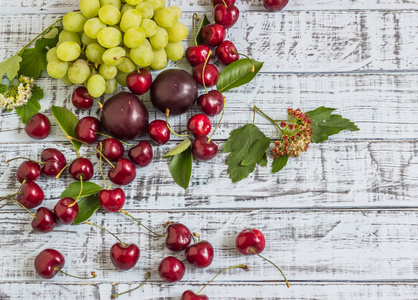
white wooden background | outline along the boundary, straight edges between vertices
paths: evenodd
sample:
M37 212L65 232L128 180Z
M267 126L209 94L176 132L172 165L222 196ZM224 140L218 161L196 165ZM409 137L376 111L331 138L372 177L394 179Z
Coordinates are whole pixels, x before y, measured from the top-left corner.
M313 145L307 153L296 159L291 159L284 171L272 176L269 168L259 168L247 179L234 185L229 181L222 153L209 163L195 163L190 187L186 192L174 184L162 155L176 142L154 149L156 158L150 166L138 171L138 180L125 188L128 197L126 209L156 230L168 220L181 221L213 243L217 253L213 264L205 270L188 269L183 281L174 285L162 283L156 272L159 261L170 253L164 248L163 240L151 237L123 215L100 212L91 220L119 234L124 241L139 243L141 250L140 262L132 271L118 272L109 261L108 252L115 239L88 226L60 226L47 235L33 232L30 226L31 217L13 204L0 211L0 299L109 299L111 293L133 287L151 270L152 278L146 286L121 299L178 299L185 289L196 291L220 269L237 263L249 263L250 272L236 270L226 273L204 291L212 299L418 299L418 215L417 206L418 186L418 0L292 0L283 13L267 13L259 0L237 0L241 16L236 26L227 33L240 50L265 63L262 73L251 84L227 93L227 114L216 138L221 150L229 132L251 120L250 106L253 102L273 115L283 118L286 107L310 110L322 105L338 108L337 112L354 121L361 128L360 132L344 132L319 145ZM77 8L78 0L0 0L0 60L13 54L44 28L65 13ZM0 162L19 155L36 159L45 147L58 147L70 159L76 155L56 125L47 141L35 142L27 137L16 114L2 112L0 127ZM46 281L37 276L33 268L34 256L48 246L62 251L67 260L65 271L78 274L91 269L98 273L97 279L85 282L62 276ZM239 256L234 246L235 235L247 226L263 230L267 240L265 254L281 266L291 282L291 288L287 289L275 269L254 257ZM50 117L50 105L62 105L73 110L69 97L73 89L43 75L38 82L45 92L41 110ZM72 180L66 175L57 181L40 179L46 195L45 205L52 209L61 192ZM184 12L182 20L190 27L192 12L210 12L209 0L170 0L168 4L181 6ZM3 194L13 193L19 186L14 177L18 162L0 165L0 189ZM196 109L184 116L169 120L177 130L184 129L188 118ZM150 111L151 119L157 117L146 94L143 98ZM270 126L259 117L257 124L268 131ZM171 65L188 69L185 62ZM95 116L99 111L93 110L87 113ZM95 182L102 184L98 174ZM87 114L76 112L79 117Z

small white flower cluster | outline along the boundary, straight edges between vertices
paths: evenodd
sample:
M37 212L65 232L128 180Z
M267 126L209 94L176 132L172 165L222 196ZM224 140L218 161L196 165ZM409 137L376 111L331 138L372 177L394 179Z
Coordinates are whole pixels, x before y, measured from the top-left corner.
M17 86L11 86L2 94L0 94L0 109L4 109L11 110L17 107L24 106L32 96L32 92L34 80L35 79L24 76L20 76Z

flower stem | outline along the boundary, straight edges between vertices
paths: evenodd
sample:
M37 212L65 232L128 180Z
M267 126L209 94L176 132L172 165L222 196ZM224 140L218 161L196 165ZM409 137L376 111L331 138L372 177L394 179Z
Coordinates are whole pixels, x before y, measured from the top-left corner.
M285 281L288 288L290 287L290 285L286 277L282 271L278 266L268 259L264 257L257 252L252 248L250 250L255 254L262 258L263 259L271 264L279 270L284 278Z
M194 41L194 45L197 46L197 38L195 30L196 24L195 26L195 21L198 21L199 19L199 17L197 13L194 13L193 16L192 26L193 30Z
M132 292L133 291L138 289L144 285L150 277L150 272L147 272L145 278L145 279L140 285L135 288L129 290L118 294L114 294L110 297L113 299L114 299L121 295Z
M253 109L259 113L271 122L281 131L282 131L281 127L271 118L262 111L254 104L253 105Z
M86 221L86 222L83 223L93 226L94 226L103 230L107 232L116 238L124 248L126 245L114 234L105 228L90 222Z
M223 108L221 116L219 121L216 127L209 138L207 142L208 143L210 143L212 137L219 127L222 121L224 115L225 109L226 99L224 96L223 103Z
M208 63L212 54L212 52L213 51L209 50L208 55L205 61L202 71L202 79L203 85L206 93L207 95L208 91L206 87L205 80L205 72L206 66Z
M57 267L54 267L54 270L57 271L61 272L62 273L67 276L78 279L92 279L97 277L96 273L93 270L91 273L92 276L90 277L80 277L69 274L63 271Z
M116 138L113 137L109 135L99 132L96 133L99 135L101 135L105 137L110 138L116 139ZM118 141L121 142L121 143L126 145L130 147L134 147L133 145L125 142L121 140L117 139Z
M141 222L124 210L122 209L120 209L120 212L131 218L135 221L141 226L143 227L156 236L162 237L166 238L166 236L161 234L159 234L153 231L146 226L141 223Z

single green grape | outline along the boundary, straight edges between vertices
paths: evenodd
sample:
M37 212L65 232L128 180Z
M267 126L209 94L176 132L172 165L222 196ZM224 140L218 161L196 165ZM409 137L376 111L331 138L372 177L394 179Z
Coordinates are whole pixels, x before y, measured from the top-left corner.
M141 23L142 19L142 16L140 12L135 9L131 9L131 10L126 11L122 17L119 25L122 31L125 32L130 28L135 27L139 27Z
M91 44L93 43L97 43L97 39L92 39L85 34L85 33L84 31L81 39L82 44L86 45L86 46Z
M106 81L106 87L105 92L106 94L110 94L115 92L117 88L117 82L116 78L112 78L112 79Z
M69 67L69 63L61 60L58 57L54 59L47 64L47 72L50 77L57 79L59 79L65 76L67 73Z
M143 67L147 67L148 66L152 63L153 59L153 54L152 47L149 41L147 40L146 40L138 47L130 50L130 57L136 65Z
M85 60L79 59L78 59L69 66L68 71L68 77L71 82L75 84L81 84L85 82L90 76L90 68L88 64Z
M95 74L89 78L87 84L87 88L91 96L96 98L102 96L104 93L106 89L106 84L105 80L101 75L97 74Z
M144 29L140 27L132 27L127 30L124 36L124 40L123 40L126 47L131 48L136 48L140 46L145 40L146 38L146 34Z
M168 34L169 42L175 43L184 40L187 36L188 32L187 28L183 23L179 22L177 22L173 27L167 28L166 29L166 30Z
M108 25L114 25L118 23L119 23L121 15L119 9L112 5L105 5L100 8L98 14L101 21Z
M113 48L107 49L103 54L102 59L105 64L113 66L120 64L122 61L122 57L126 55L126 52L124 48L120 47L115 47Z
M60 78L63 83L67 86L72 86L75 84L71 82L68 77L68 75L67 73L64 77Z
M87 20L87 19L82 13L78 12L71 12L66 14L63 18L63 25L65 29L71 32L82 32L84 28L84 25Z
M107 5L111 5L116 7L119 10L121 7L121 1L119 0L100 0L101 7L102 6Z
M123 17L124 13L129 10L131 9L135 9L135 6L130 5L128 4L124 4L121 9L121 17Z
M157 50L162 49L166 47L168 43L168 34L165 28L159 27L158 26L157 31L154 35L149 38L149 40L153 48Z
M126 73L119 71L115 78L117 82L118 83L122 86L126 87L127 86L126 81L127 76L131 73Z
M166 53L164 49L158 49L160 50L153 49L153 60L150 65L154 70L159 70L163 69L167 66L168 62Z
M107 27L100 30L97 39L99 44L106 48L112 48L117 46L121 43L122 39L122 35L120 31L116 28L112 27Z
M172 6L168 7L170 9L175 13L177 17L177 21L179 20L182 14L182 10L177 6Z
M118 70L115 66L104 64L102 64L99 69L99 73L105 80L109 80L115 77L118 71Z
M57 47L54 47L49 50L48 51L46 55L47 62L51 62L53 59L57 58L57 53L56 55L57 49Z
M151 4L150 4L146 2L142 2L136 6L136 10L138 10L141 14L143 19L150 19L152 18L154 14L154 10Z
M165 49L167 56L167 58L173 61L177 61L181 59L184 55L184 47L182 43L180 42L175 43L171 43L169 42Z
M123 58L121 63L116 66L118 70L125 73L129 73L133 72L136 68L136 66L129 57L131 57L127 54L125 58Z
M80 0L79 6L82 13L86 18L92 18L98 15L98 12L100 8L100 4L99 0Z
M102 59L102 57L103 53L107 50L105 48L96 43L91 43L93 44L89 44L86 48L85 53L88 60L94 63L100 63Z
M146 36L148 38L152 36L156 33L158 29L158 25L152 20L148 19L143 19L140 26L142 28L145 30Z
M144 0L126 0L126 3L130 5L137 5L143 1Z
M106 24L102 22L99 18L91 18L85 23L84 28L84 33L89 37L93 39L97 39L98 34L100 30L106 28L107 26Z
M57 57L63 61L72 61L78 58L81 53L81 50L80 45L75 42L71 41L67 41L60 44L57 48Z
M81 42L79 37L77 33L68 31L69 30L63 30L59 35L59 39L58 39L60 43L66 42L67 41L71 41L75 42L81 46Z
M165 28L172 27L176 24L177 20L177 16L175 12L172 10L168 8L164 8L156 10L155 9L154 15L154 19L156 23L160 26Z
M161 0L145 0L143 1L151 5L154 11L161 8L165 7L165 1Z

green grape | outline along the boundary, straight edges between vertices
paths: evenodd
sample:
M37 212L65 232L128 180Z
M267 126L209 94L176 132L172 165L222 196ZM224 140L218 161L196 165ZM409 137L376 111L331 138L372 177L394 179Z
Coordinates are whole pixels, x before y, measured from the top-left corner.
M143 19L141 23L140 27L144 29L146 34L146 38L147 36L148 38L152 36L156 33L158 29L158 25L152 20L148 19Z
M101 21L108 25L114 25L118 23L119 23L121 15L119 9L112 5L105 5L100 8L100 9L98 14Z
M177 61L181 59L184 55L184 47L182 43L180 42L175 43L171 43L169 42L165 49L167 56L167 58L173 61Z
M121 1L119 0L100 0L101 7L102 6L107 5L111 5L116 7L119 11L121 7Z
M117 66L106 65L108 64L102 64L99 69L99 73L105 80L109 80L115 77L118 71L119 70L115 67Z
M84 31L81 39L82 44L87 45L89 45L93 43L97 43L97 40L96 39L92 39L85 34L85 33Z
M121 9L121 15L123 18L124 13L129 10L131 9L135 9L135 6L133 6L128 4L124 4Z
M140 26L142 18L142 16L140 12L135 9L131 9L131 10L126 11L122 17L119 25L120 25L121 30L124 32L126 32L129 28L136 27Z
M126 80L127 76L131 73L126 73L119 71L115 78L117 82L118 83L123 86L125 87L127 86L126 84Z
M144 2L142 2L136 6L136 10L138 10L141 14L143 19L150 19L152 18L154 14L154 10L151 4Z
M177 16L175 12L172 10L168 8L164 8L156 10L155 9L154 15L154 19L156 23L160 26L165 28L172 27L176 24L177 20Z
M104 23L98 18L92 18L87 21L84 26L84 33L89 37L93 39L97 39L98 34L100 30L107 27L105 23Z
M68 31L67 30L63 30L59 35L59 42L64 43L62 42L71 41L75 42L80 45L81 45L81 42L79 37L77 33Z
M67 73L64 77L60 78L63 83L67 86L72 86L75 84L71 82L68 77L68 75Z
M57 47L54 47L49 50L48 51L46 55L47 62L51 62L53 59L57 58L57 53L56 55L57 49Z
M115 92L117 88L117 82L116 78L112 78L112 79L106 81L106 87L105 92L106 94L110 94Z
M131 48L136 48L140 46L145 40L146 38L146 34L144 29L140 27L132 27L127 30L124 36L124 43L126 47Z
M71 12L66 14L63 18L63 25L65 29L71 32L82 32L84 28L84 25L87 20L87 19L82 13L78 12Z
M88 59L90 61L94 63L100 63L102 58L103 53L107 50L95 42L87 46L85 52L86 56Z
M134 63L139 66L143 67L147 67L148 66L152 63L153 59L153 53L151 45L148 40L145 40L143 44L142 43L139 47L132 49L131 48L130 56Z
M100 29L97 39L99 44L106 48L110 48L118 46L121 43L122 39L122 35L120 31L116 28L112 27L108 27L101 30Z
M64 61L72 61L78 58L81 53L81 50L80 45L75 42L71 41L67 41L60 44L57 48L57 54L58 58Z
M126 73L130 73L136 69L136 65L134 64L130 58L124 57L126 58L123 58L121 63L116 66L119 71ZM130 57L127 55L126 55L126 56Z
M183 23L179 22L177 22L173 27L167 28L166 29L166 30L168 34L169 42L175 43L184 40L187 36L188 33L187 28Z
M69 66L68 71L68 77L71 82L75 84L81 84L85 82L90 76L90 68L88 64L85 60L79 59L73 63Z
M96 17L100 8L100 4L99 0L80 0L79 6L82 13L86 18L91 18Z
M180 8L176 6L171 6L167 8L171 9L171 10L175 13L177 17L177 21L179 20L182 14L182 12Z
M124 48L120 47L116 47L106 50L103 54L102 59L105 64L113 66L120 64L122 61L122 57L126 55L126 52Z
M87 82L87 88L91 96L97 98L95 97L99 97L103 95L106 89L106 84L105 80L101 75L97 74L90 77Z
M165 1L161 0L145 0L143 1L151 5L154 11L161 8L165 7Z
M155 70L159 70L163 69L167 66L168 60L167 62L167 57L166 53L164 49L158 49L160 50L153 49L153 60L151 64L149 65Z
M166 47L168 43L168 35L166 29L163 28L158 26L157 31L154 35L149 38L149 40L153 48L157 50L161 49Z
M130 5L137 5L143 1L141 0L126 0L126 3Z
M65 76L67 73L69 65L69 63L61 60L58 57L54 59L47 64L47 72L50 77L57 79L59 79Z

